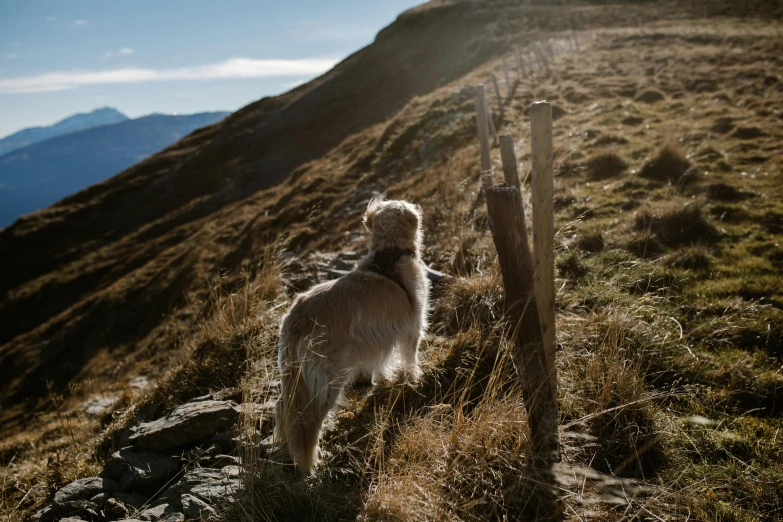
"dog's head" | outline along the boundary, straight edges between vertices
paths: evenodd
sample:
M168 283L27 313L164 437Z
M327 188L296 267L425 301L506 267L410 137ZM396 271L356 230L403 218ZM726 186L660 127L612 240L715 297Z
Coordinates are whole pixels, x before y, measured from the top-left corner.
M371 198L364 216L364 225L372 234L370 250L379 251L394 248L418 252L422 239L421 221L422 211L420 206L401 200L385 200L383 195Z

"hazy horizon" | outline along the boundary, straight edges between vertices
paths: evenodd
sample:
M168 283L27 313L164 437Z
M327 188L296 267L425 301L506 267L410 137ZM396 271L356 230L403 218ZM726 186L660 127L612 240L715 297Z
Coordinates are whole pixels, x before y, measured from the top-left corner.
M134 119L151 113L177 114L236 110L264 96L280 94L319 75L356 50L372 42L378 31L393 21L400 12L422 2L406 0L372 3L349 0L327 4L311 1L283 5L238 1L226 6L205 1L158 3L144 0L109 3L87 0L64 3L40 0L8 2L0 26L0 139L28 127L51 125L75 113L86 113L101 107L112 107Z

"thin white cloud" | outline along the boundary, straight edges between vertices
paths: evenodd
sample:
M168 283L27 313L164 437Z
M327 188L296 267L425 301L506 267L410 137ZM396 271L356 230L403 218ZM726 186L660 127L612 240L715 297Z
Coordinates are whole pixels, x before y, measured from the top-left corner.
M44 19L48 22L53 22L57 20L57 18L53 16L48 16Z
M135 49L128 47L123 47L116 51L112 51L104 53L103 57L104 59L116 57L121 56L129 56L135 54Z
M339 60L332 58L321 58L290 60L259 60L244 58L231 58L218 63L175 69L161 69L125 68L93 71L73 72L53 72L33 76L10 78L0 78L0 94L10 94L61 91L92 85L141 83L160 81L182 81L224 79L243 79L277 77L302 77L318 75L332 68Z
M4 58L11 60L19 58L17 53L6 53L4 56Z
M83 19L76 19L78 20L74 20L73 23L76 26L83 26L87 25L87 21Z

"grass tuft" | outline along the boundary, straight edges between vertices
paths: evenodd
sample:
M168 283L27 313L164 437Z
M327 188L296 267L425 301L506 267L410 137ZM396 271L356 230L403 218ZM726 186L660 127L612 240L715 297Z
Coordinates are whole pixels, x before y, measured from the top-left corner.
M681 207L671 207L660 212L655 212L647 209L638 212L635 218L635 227L638 231L647 232L659 238L666 246L675 247L683 245L708 244L718 239L718 231L706 217L702 206L697 202L689 202Z
M592 157L586 162L586 170L588 178L595 181L616 177L624 171L628 167L628 163L616 153L612 152L605 152Z
M686 172L690 168L691 164L680 149L672 145L667 144L659 151L657 155L645 164L639 172L640 177L662 182L674 182L679 180Z

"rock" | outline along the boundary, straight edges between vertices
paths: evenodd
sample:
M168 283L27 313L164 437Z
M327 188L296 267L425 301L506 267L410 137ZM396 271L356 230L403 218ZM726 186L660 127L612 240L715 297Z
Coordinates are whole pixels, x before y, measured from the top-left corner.
M100 493L113 492L119 489L119 484L114 480L101 477L90 477L74 481L60 489L55 494L54 500L55 504L63 504L76 501L91 499Z
M184 515L180 512L178 508L171 504L164 504L166 503L148 508L138 514L141 520L155 522L162 520L169 520L168 516L175 515L171 520L177 520L176 514L182 516L182 520L184 520Z
M139 450L129 447L115 452L106 463L102 472L102 476L118 481L120 490L127 491L139 487L153 484L173 478L180 469L182 463L180 459L153 451L145 450Z
M149 389L152 384L148 378L144 376L139 376L134 378L129 381L129 387L136 393L140 393L145 391Z
M215 468L223 468L227 466L234 465L238 466L242 463L239 457L224 454L220 454L213 457L211 457L201 462L204 467Z
M120 398L119 394L97 394L99 395L94 395L82 404L82 410L89 415L100 416L110 411L116 405Z
M163 495L169 498L174 498L187 494L197 497L209 504L213 504L217 502L232 502L239 488L239 466L231 465L218 470L205 468L195 469L185 474L181 480L169 488Z
M59 506L46 506L33 514L30 518L31 521L49 522L62 517L64 514L64 509Z
M449 275L427 267L427 276L433 286L454 282L455 278Z
M243 393L242 389L238 387L233 387L229 388L226 388L201 396L194 398L188 402L196 402L209 400L222 401L229 401L240 402L242 401Z
M110 493L104 492L96 495L91 498L90 502L100 508L104 506L109 500L113 498L113 495Z
M62 518L61 517L60 522L85 522L83 519L75 517L67 517L66 518Z
M205 502L200 499L189 494L184 494L181 496L182 510L186 517L199 519L203 517L216 515L215 510Z
M139 510L143 508L150 500L145 496L135 492L131 493L121 492L117 492L114 496L115 499L121 502L126 506L133 508L135 510Z
M227 429L235 425L239 416L236 404L230 401L209 401L190 402L178 407L166 416L152 422L140 424L133 435L129 437L130 443L137 447L145 449L161 450L185 445Z
M130 511L126 505L122 502L114 498L110 498L104 505L103 510L110 519L125 518L129 517Z
M237 445L237 439L238 433L233 429L214 434L209 440L210 443L214 443L220 446L220 447L223 452L230 453L236 449Z

